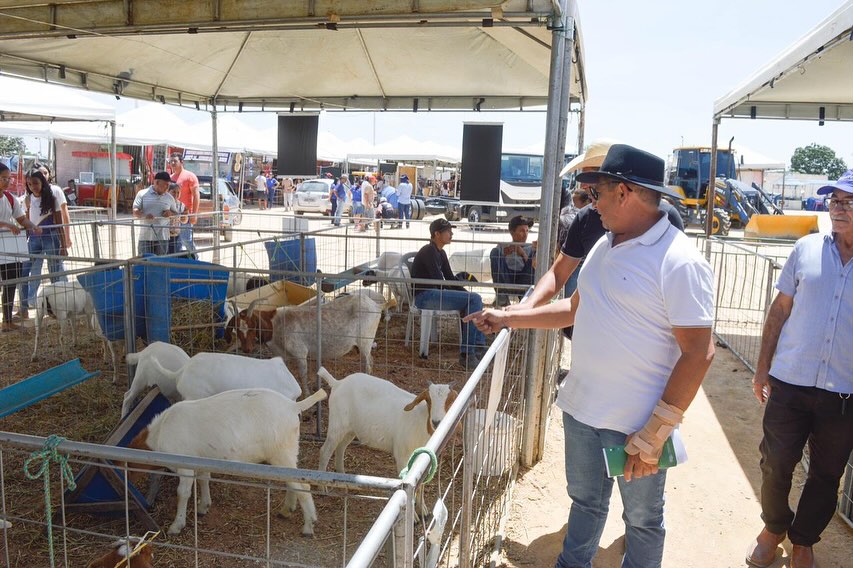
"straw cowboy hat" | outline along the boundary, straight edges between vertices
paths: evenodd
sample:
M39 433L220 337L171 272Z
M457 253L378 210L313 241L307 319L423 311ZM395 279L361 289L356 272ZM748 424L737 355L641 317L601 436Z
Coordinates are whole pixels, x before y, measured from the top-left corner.
M587 147L586 151L582 153L569 162L560 172L560 177L564 177L577 170L590 167L600 167L608 151L612 145L618 143L616 140L608 139L601 139L593 142Z
M608 151L606 156L598 170L578 174L576 179L580 183L596 183L603 177L627 183L635 184L677 199L682 199L682 196L664 185L664 177L665 161L650 153L626 144L613 144Z

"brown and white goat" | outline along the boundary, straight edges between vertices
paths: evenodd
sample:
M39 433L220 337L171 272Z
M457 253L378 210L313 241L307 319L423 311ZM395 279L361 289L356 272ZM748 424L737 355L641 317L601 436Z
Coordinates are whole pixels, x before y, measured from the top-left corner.
M308 357L317 358L319 354L326 361L342 358L356 346L359 350L363 370L372 372L372 348L384 307L366 294L358 293L350 295L343 295L330 302L323 304L320 309L320 337L318 337L317 306L308 305L279 308L273 318L273 337L268 345L276 356L294 359L304 392L308 392Z
M262 310L256 309L257 304L264 300L253 300L247 308L238 312L228 321L224 333L224 339L230 347L237 340L239 350L245 353L253 353L258 346L268 343L272 338L272 321L277 309L270 309Z
M143 546L134 554L133 549L126 540L118 540L113 545L111 550L102 556L88 563L86 568L152 568L154 555L152 548L147 544ZM135 546L139 539L137 538L131 538L131 545Z

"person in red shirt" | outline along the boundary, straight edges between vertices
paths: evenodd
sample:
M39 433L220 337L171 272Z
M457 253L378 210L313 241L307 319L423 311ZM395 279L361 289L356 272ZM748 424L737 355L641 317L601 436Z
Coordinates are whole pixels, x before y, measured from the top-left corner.
M172 171L171 180L179 185L178 199L185 207L188 214L188 223L181 223L180 239L184 249L189 253L192 258L197 258L196 248L193 241L192 232L192 225L196 224L200 198L198 177L192 172L183 168L183 157L177 153L173 153L168 161Z

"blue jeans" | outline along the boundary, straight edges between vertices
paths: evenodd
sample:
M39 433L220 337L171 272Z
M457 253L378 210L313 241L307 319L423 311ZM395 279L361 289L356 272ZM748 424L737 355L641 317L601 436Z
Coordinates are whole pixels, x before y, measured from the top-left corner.
M567 413L563 413L567 488L572 502L563 549L556 563L556 568L591 568L607 518L614 480L607 477L602 448L624 444L627 436L617 431L593 428L577 421ZM652 568L661 566L663 553L665 532L663 510L664 503L665 469L657 474L626 482L624 477L617 478L624 508L626 552L622 562L622 568Z
M408 228L410 224L409 222L411 218L411 203L398 203L398 219L402 220L405 219L406 221L406 227Z
M477 294L465 291L431 289L419 292L415 298L415 304L418 309L457 311L463 312L463 316L482 310L483 306L481 297ZM461 353L467 353L475 351L478 346L484 346L486 342L485 335L470 323L462 323L462 330L463 340L460 349Z
M189 223L181 223L180 240L184 250L188 252L190 258L198 259L197 250L194 244L193 237L193 225Z
M338 204L334 210L333 214L334 216L334 220L333 222L335 226L340 226L342 216L343 212L346 202L345 200L338 199L336 203Z
M61 246L59 232L47 228L42 235L29 235L28 240L28 252L33 255L59 255ZM35 306L37 292L40 281L22 282L20 296L22 309L27 309ZM31 260L24 262L22 277L37 276L41 274L44 262L44 258L32 258ZM64 271L63 260L58 259L48 259L48 273L55 273ZM51 276L51 282L67 281L66 276Z

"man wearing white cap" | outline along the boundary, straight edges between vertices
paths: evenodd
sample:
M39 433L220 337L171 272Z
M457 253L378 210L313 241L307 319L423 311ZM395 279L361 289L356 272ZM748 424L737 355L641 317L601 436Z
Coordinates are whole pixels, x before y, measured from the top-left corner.
M778 292L769 310L764 327L760 352L753 381L753 392L760 403L767 403L763 419L764 436L760 446L762 479L761 496L762 516L765 526L747 553L747 563L763 568L776 562L777 547L787 536L793 545L790 564L791 568L815 566L812 548L834 514L840 480L853 447L853 349L853 203L853 172L851 168L836 183L819 188L817 194L828 196L825 203L832 222L832 234L812 234L798 240L782 271L776 286ZM790 509L789 500L793 469L800 460L807 441L810 449L809 472L795 512Z

